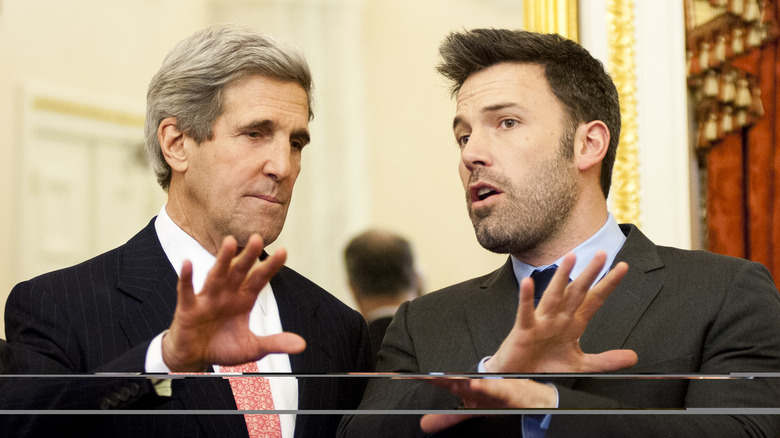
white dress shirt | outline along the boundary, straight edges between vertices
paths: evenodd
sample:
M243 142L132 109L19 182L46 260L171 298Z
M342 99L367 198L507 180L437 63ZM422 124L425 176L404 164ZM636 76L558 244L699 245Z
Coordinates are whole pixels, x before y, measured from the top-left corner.
M159 213L155 222L155 228L165 254L179 276L184 260L190 260L193 268L192 279L195 294L199 293L203 287L208 272L216 262L216 258L173 222L163 206ZM282 327L277 304L270 283L262 289L250 313L249 329L255 334L261 336L282 333ZM275 409L280 410L297 410L298 390L297 380L293 377L269 377L269 381ZM146 355L145 371L149 373L169 373L170 371L163 361L162 354L162 338L165 333L160 333L151 343ZM292 373L288 354L270 354L257 361L259 372L264 372ZM283 438L293 438L295 422L295 414L281 414L280 419ZM220 365L213 365L216 372L220 372Z

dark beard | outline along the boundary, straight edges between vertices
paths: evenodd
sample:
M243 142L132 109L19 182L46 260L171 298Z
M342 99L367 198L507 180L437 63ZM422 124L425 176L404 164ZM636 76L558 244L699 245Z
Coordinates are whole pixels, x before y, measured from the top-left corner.
M506 197L503 204L475 212L467 198L469 212L478 242L487 250L503 254L519 254L530 250L557 235L568 220L577 199L575 174L572 170L572 161L557 155L552 159L542 164L533 173L522 181L519 187L499 175L492 175L480 168L470 177L474 181L487 181L507 190L501 195Z

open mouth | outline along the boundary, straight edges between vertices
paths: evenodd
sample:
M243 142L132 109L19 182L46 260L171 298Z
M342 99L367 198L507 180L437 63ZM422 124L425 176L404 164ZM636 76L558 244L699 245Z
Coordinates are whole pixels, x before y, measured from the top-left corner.
M502 193L497 189L491 186L484 184L480 184L472 187L470 191L471 197L472 202L477 202L486 200L492 196Z
M495 190L491 188L485 187L481 187L477 192L477 199L481 201L488 198L489 197L497 194L499 193Z

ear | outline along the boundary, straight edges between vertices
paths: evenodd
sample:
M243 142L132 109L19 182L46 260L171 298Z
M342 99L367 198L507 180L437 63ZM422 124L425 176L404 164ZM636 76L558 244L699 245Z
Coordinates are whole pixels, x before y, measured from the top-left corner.
M177 125L177 119L174 117L169 117L162 120L158 126L157 134L163 155L166 161L173 171L182 172L187 169L187 156L185 148L185 136L179 129Z
M575 160L580 171L585 171L601 163L608 150L610 139L610 133L608 128L605 123L598 119L578 127L575 137Z

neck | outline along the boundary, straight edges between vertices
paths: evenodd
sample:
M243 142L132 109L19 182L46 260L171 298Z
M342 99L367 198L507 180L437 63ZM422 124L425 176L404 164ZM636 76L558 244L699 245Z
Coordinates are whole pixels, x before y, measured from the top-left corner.
M394 307L396 308L406 301L409 301L417 297L416 293L410 289L391 296L366 296L362 294L356 294L356 302L359 310L362 315L367 318L373 312L381 308L390 307Z
M201 218L196 214L189 213L197 210L188 202L186 197L181 195L178 189L178 185L175 186L172 181L169 190L168 201L165 208L166 212L171 219L177 226L194 239L210 253L216 255L222 243L222 239L208 234Z
M551 264L565 255L594 235L604 226L608 217L606 202L602 194L589 202L583 198L576 204L568 219L556 233L538 245L526 251L511 254L516 258L532 266L539 266Z

